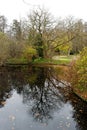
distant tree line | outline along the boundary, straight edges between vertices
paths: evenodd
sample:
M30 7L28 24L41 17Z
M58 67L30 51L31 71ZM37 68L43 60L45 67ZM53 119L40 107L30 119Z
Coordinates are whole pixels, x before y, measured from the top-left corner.
M23 60L30 61L35 58L39 57L44 58L52 58L53 55L57 54L61 54L65 55L76 54L80 52L83 48L87 46L87 23L80 19L75 19L75 18L71 16L66 18L67 19L60 19L60 18L55 20L48 10L39 7L38 9L35 9L30 12L26 19L20 19L20 21L19 21L16 19L15 18L9 26L7 23L7 18L4 16L0 16L0 63L4 63L5 62L9 60L7 59L13 59L13 58L17 59L18 58Z

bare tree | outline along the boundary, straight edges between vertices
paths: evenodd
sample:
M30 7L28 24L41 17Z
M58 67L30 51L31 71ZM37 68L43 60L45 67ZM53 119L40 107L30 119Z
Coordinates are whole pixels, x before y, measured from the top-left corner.
M3 32L4 34L5 30L5 29L7 25L6 23L7 21L5 17L6 16L1 15L0 18L0 32Z
M40 8L37 9L32 11L32 13L28 16L29 18L30 27L29 38L30 43L36 46L36 48L38 51L39 56L41 57L45 57L45 50L47 47L47 37L49 37L51 33L52 36L52 31L54 26L54 22L52 18L50 13L46 10L43 8L42 9Z
M21 25L21 21L19 22L18 20L14 19L12 25L12 29L14 38L19 41L20 40L22 39L22 34Z
M30 29L29 36L29 42L35 46L38 51L40 57L49 58L51 58L54 53L55 49L59 47L61 45L68 43L77 37L78 32L77 30L79 29L75 28L75 24L76 22L73 18L73 17L68 18L65 20L60 21L60 19L58 22L54 20L50 13L46 10L43 8L39 8L37 9L32 11L32 12L29 16Z

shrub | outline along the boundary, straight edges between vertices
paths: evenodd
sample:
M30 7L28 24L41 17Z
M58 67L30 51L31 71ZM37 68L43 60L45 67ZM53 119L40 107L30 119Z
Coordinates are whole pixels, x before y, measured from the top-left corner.
M87 89L87 47L85 47L80 53L80 55L78 59L76 61L71 64L71 68L69 73L70 75L70 79L71 85L76 89L80 89L78 90L82 91Z
M26 46L23 52L23 57L29 61L33 61L31 60L35 57L37 57L37 53L36 49L33 48L29 46Z
M87 89L87 47L85 47L80 54L80 56L76 63L76 69L79 77L78 86L82 87L86 87Z

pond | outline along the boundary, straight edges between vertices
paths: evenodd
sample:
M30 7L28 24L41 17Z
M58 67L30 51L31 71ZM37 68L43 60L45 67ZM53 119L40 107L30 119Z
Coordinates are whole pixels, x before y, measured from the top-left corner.
M14 68L10 67L6 67L0 68L0 130L87 130L87 103L84 102L74 94L73 93L70 89L70 87L67 82L64 81L64 77L61 75L64 75L64 71L59 67L60 68L44 67L24 66L22 67L18 67ZM65 85L67 84L68 86Z

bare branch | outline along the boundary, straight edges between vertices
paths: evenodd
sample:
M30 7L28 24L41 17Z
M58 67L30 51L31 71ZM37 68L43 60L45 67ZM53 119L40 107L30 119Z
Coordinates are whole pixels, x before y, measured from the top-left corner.
M63 45L71 41L77 37L75 36L70 39L59 44L52 48L50 49L54 49L57 48L59 46Z

